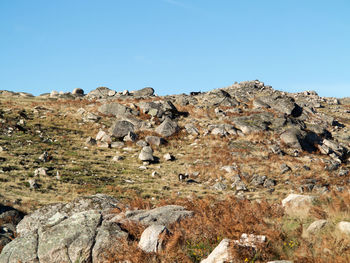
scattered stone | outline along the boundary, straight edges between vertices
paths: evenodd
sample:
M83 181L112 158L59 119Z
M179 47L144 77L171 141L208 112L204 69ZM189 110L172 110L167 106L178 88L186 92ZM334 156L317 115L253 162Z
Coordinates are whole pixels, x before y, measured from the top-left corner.
M124 158L123 156L116 155L118 156L114 156L112 159L112 161L117 162L125 159Z
M43 151L45 152L43 154L39 156L39 160L43 162L47 162L52 159L51 158L51 157L47 151Z
M40 168L35 169L34 174L34 176L46 176L47 174L47 169L42 167Z
M154 93L154 89L150 87L145 87L147 88L144 88L140 90L132 91L133 96L138 97L143 97L152 96Z
M134 132L134 126L131 122L127 121L117 121L111 128L111 136L119 139L124 138L124 136L128 135L129 132Z
M312 203L315 198L311 196L307 195L289 194L286 198L282 200L282 206L284 207L285 211L288 215L294 216L298 216L303 217L307 216L311 207Z
M160 137L156 136L147 136L146 135L145 140L148 144L157 146L164 145L166 142L166 140Z
M111 148L123 148L125 145L125 143L120 141L115 141L117 142L112 142L110 145Z
M169 230L163 225L158 225L154 224L156 225L151 225L144 230L142 234L138 245L140 249L148 253L153 252L157 253L158 252L162 251L165 243L165 240L170 234Z
M281 174L284 174L292 170L291 169L287 164L282 164L280 168L281 170Z
M88 145L92 145L90 146L95 145L97 144L97 141L91 137L89 137L85 140L85 144Z
M328 222L327 220L317 220L310 224L308 228L304 231L303 236L305 237L309 237L307 236L318 234L320 230L324 228Z
M168 137L173 135L180 130L179 126L178 125L174 120L173 122L170 118L166 118L155 130L157 133L164 137Z
M37 183L35 179L29 179L28 181L29 187L30 189L34 189L34 190L39 188L39 185Z
M134 132L130 131L123 139L123 141L128 142L126 141L135 142L137 140L137 136Z
M347 235L350 235L350 222L344 221L342 221L337 224L337 229L341 231L339 232L341 232Z
M146 141L142 140L138 140L140 141L137 141L136 145L142 147L148 146L149 145Z
M187 124L186 123L185 128L188 134L195 135L193 136L198 136L200 134L198 130L195 126L194 124Z
M217 190L218 191L223 191L227 189L227 185L221 182L217 182L217 183L213 185L213 189Z
M229 253L230 248L230 244L232 241L228 239L223 239L219 244L211 253L207 258L201 261L201 263L217 263L232 262L233 259L230 255L230 251Z
M186 211L184 207L176 205L166 205L168 206L158 207L151 210L138 210L128 211L121 215L116 216L120 218L121 222L126 221L130 221L137 222L143 225L147 226L154 225L154 224L167 226L174 223L179 221L185 218L192 217L194 212L190 211Z
M152 162L154 161L153 152L152 148L150 146L146 146L144 147L143 147L139 155L139 159L142 161L152 161Z
M170 161L174 160L174 155L173 157L170 153L166 153L163 157L165 161Z

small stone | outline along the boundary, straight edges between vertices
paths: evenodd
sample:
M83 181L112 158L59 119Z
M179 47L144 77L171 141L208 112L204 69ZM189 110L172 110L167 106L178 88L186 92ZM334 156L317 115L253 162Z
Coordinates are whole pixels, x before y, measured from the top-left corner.
M125 144L126 143L118 141L116 142L112 142L110 145L111 148L123 148Z
M170 235L169 231L164 225L160 225L154 224L145 229L142 234L138 245L142 250L148 253L153 252L158 252L162 250L165 242L165 238Z
M124 159L124 157L120 156L116 155L118 156L114 156L112 159L112 161L116 162L120 161Z
M96 145L97 144L96 140L91 137L89 137L85 140L85 144L88 145Z
M213 188L216 190L221 191L223 191L227 189L227 185L223 183L219 182L215 184L214 184Z
M174 155L173 157L170 153L166 153L163 157L166 161L171 161L174 159Z
M153 152L152 148L150 146L146 146L144 147L143 147L139 155L139 159L142 161L154 161Z
M30 189L38 189L39 187L39 186L36 181L35 179L29 179L28 181Z
M135 142L137 138L137 136L134 132L130 131L123 139L123 141L127 142L128 141Z
M39 168L35 169L34 174L36 176L46 176L47 174L46 169L41 167L42 168Z

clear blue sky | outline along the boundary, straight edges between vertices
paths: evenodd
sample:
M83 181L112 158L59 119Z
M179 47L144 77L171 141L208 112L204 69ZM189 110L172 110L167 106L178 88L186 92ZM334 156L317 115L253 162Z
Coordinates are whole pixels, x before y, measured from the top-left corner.
M147 0L0 0L0 89L29 92L36 95L53 90L62 91L71 91L75 88L82 88L87 92L99 86L106 86L117 91L138 89L151 85L159 95L203 91L227 86L240 81L258 79L278 89L288 91L316 90L321 96L350 97L350 0Z

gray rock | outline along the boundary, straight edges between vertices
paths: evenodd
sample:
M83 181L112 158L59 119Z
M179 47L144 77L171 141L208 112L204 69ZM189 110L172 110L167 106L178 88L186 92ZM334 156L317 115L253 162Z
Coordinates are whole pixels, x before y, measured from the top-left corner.
M284 207L286 214L293 216L297 216L302 217L308 216L312 203L315 198L311 196L307 195L289 194L286 198L282 200L282 206Z
M38 232L34 232L29 235L24 235L19 237L15 239L4 247L0 255L0 263L14 263L18 262L39 263L39 260L37 255L38 243Z
M141 97L152 96L154 93L154 89L150 87L145 87L147 88L144 88L140 90L132 91L132 94L136 97Z
M317 234L320 230L324 228L328 222L327 220L317 220L310 224L308 228L307 228L303 234L304 237L308 237L308 236Z
M256 186L260 186L264 185L264 183L267 177L266 176L254 175L253 176L251 182L252 185Z
M198 130L194 124L187 124L186 123L185 128L188 134L195 135L193 136L198 136L200 134Z
M40 239L39 241L37 254L40 262L86 262L91 261L91 251L95 241L96 230L102 221L102 217L100 213L92 210L74 214L70 217L56 225L49 227L40 228L38 233Z
M5 246L0 256L0 262L48 262L52 263L67 262L104 262L102 256L106 249L118 244L118 238L124 237L128 234L121 230L116 222L110 222L107 218L103 220L103 214L106 214L112 208L116 208L118 204L117 200L111 197L99 194L94 196L77 198L73 202L65 204L53 204L40 208L24 218L17 226L17 232L20 236Z
M170 153L166 153L163 157L165 161L170 161L174 160L174 155L173 157Z
M181 206L173 205L168 205L166 206L160 207L150 210L141 210L127 211L124 216L124 221L132 221L141 223L143 225L148 226L156 224L163 225L167 226L173 223L178 222L182 219L193 216L193 212L185 210L185 208Z
M112 115L118 117L122 117L127 115L132 114L132 110L129 108L121 104L117 103L108 103L110 104L105 104L101 105L98 109L99 112L106 115Z
M173 135L180 130L180 129L177 123L168 118L166 118L155 130L157 133L164 137L168 137Z
M138 246L144 251L148 253L150 252L154 252L156 253L162 250L164 245L164 238L170 234L169 230L163 225L161 225L156 224L148 227L144 230L141 236Z
M141 151L139 155L139 159L142 161L154 161L153 152L152 148L149 146L144 146Z
M131 122L123 120L124 121L119 121L115 122L113 126L111 128L111 136L117 138L122 138L127 135L128 135L129 132L134 132L134 126Z
M281 172L281 174L285 174L287 172L291 171L291 169L287 164L283 164L280 166Z
M156 136L147 136L146 135L145 140L148 144L157 146L164 145L166 142L166 140L160 137Z
M227 185L221 182L217 182L217 183L213 185L213 189L220 191L223 191L227 189Z
M58 213L68 217L76 213L91 210L102 210L102 211L110 209L117 208L119 204L118 200L112 197L106 195L100 194L96 194L96 195L84 197L79 197L69 203L65 204L60 203L51 205L45 206L35 211L31 214L24 217L17 226L17 233L21 235L37 231L39 227L46 224L49 220L51 218Z
M300 130L298 129L292 128L283 132L280 136L281 141L287 145L287 146L298 149L302 149L300 141L302 136L302 134Z
M104 99L109 97L108 94L112 90L106 87L98 87L98 88L92 91L87 94L87 97L93 99Z
M146 141L142 140L138 140L140 141L137 141L136 145L142 147L148 146L149 145Z
M233 260L232 256L230 256L230 251L229 253L231 240L227 239L223 239L219 244L211 253L207 258L201 261L201 263L217 263L232 262Z
M85 140L85 144L88 145L96 145L97 141L91 137L89 137Z
M135 132L130 131L123 139L123 141L128 141L135 142L137 139L137 134L133 133Z
M38 185L36 180L31 178L32 179L28 179L28 182L30 189L38 189L39 187L39 185Z

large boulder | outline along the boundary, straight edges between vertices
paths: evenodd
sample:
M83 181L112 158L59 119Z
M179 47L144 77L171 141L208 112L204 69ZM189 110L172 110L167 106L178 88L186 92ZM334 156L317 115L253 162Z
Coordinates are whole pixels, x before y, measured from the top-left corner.
M158 101L154 102L153 101L149 102L142 102L138 105L140 109L143 113L151 115L152 117L156 117L160 119L162 119L166 117L168 117L172 119L178 115L179 113L177 109L173 104L171 101Z
M315 198L313 196L305 195L293 194L289 194L286 198L282 200L282 206L284 207L285 213L291 216L300 217L304 217L308 216L313 202Z
M258 103L263 103L262 106L268 105L270 107L284 114L296 117L300 116L302 113L302 108L296 104L293 98L286 96L262 96L264 97L260 97Z
M143 97L152 96L154 93L154 89L150 87L145 87L145 88L138 90L130 92L134 95L132 96L139 97Z
M119 139L129 134L129 132L134 132L134 126L131 122L123 120L121 121L116 121L112 127L111 126L110 132L111 136Z
M139 155L139 159L142 161L154 161L153 152L152 148L149 146L144 146L141 151Z
M126 238L128 234L119 227L118 223L110 220L111 216L109 216L110 210L119 207L120 203L115 198L99 194L94 196L77 198L73 202L65 204L52 204L39 209L27 216L18 224L17 229L19 237L5 246L0 256L0 262L41 262L45 263L74 262L105 262L105 258L111 246L118 246L120 238Z
M150 252L158 252L162 250L165 242L165 237L169 236L170 233L168 229L163 225L151 225L144 230L141 236L138 246L144 251L149 253Z
M98 88L92 91L87 94L87 97L93 99L105 99L109 97L110 97L111 94L115 94L115 91L112 90L106 87L98 87Z
M146 226L155 225L153 224L163 225L167 226L173 223L178 222L183 219L189 217L194 216L192 211L185 210L185 208L181 206L175 205L168 205L166 206L160 207L150 210L138 210L128 211L123 215L121 217L123 221L132 221Z
M290 128L283 132L280 136L281 141L287 145L288 146L292 148L298 149L302 149L301 142L303 136L301 130L294 128Z
M5 206L0 204L0 251L1 253L1 248L7 244L12 241L11 240L15 238L15 232L16 226L22 219L24 215L22 212L9 206Z
M155 130L157 133L164 137L168 137L171 136L180 130L180 129L177 123L174 121L168 118L166 118Z
M107 103L109 104L104 104L99 107L98 110L101 113L107 115L112 115L118 117L122 117L132 113L132 110L129 108L121 104L117 103Z

